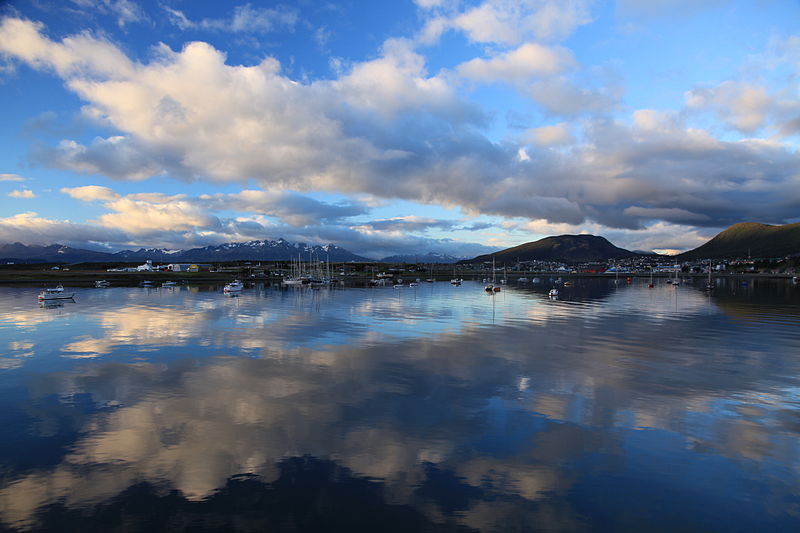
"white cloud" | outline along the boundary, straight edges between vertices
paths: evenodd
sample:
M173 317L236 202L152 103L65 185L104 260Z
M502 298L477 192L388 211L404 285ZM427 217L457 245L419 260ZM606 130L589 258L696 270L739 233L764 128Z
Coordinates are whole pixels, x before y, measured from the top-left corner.
M62 188L60 192L67 194L72 197L80 200L87 201L99 200L104 201L111 201L119 198L119 195L110 188L92 185L86 186L71 188Z
M281 27L291 31L298 22L298 13L296 9L283 6L278 6L274 8L266 8L254 7L249 3L235 7L231 17L223 19L211 19L207 18L197 21L192 21L181 11L167 6L163 6L169 15L171 22L182 30L195 29L241 33L266 33L275 31Z
M92 15L99 13L106 14L116 18L117 25L122 28L131 23L147 21L148 18L140 7L135 1L129 0L71 0L73 4L82 9L85 14Z
M21 242L28 244L48 245L58 243L78 241L83 242L125 242L125 235L118 231L100 227L90 224L78 224L65 220L54 220L40 217L34 212L27 212L0 219L0 242Z
M14 190L9 193L8 192L8 196L12 198L23 199L31 199L37 197L31 190L25 189L21 189L19 190Z
M569 124L563 122L558 124L529 129L522 134L520 140L522 144L536 144L542 146L550 146L567 145L572 144L576 141L570 132Z
M0 182L18 182L25 181L25 178L17 174L7 173L2 173L0 176Z
M559 47L549 47L534 43L527 43L514 50L499 55L491 59L483 59L477 58L461 64L457 68L458 73L465 77L481 81L493 81L522 82L537 76L552 76L574 66L575 62L569 50Z
M542 40L551 40L564 39L573 33L576 28L591 21L590 6L591 2L587 0L488 0L452 18L452 26L465 32L471 40L481 43L495 43L505 45L514 45L531 39Z
M43 35L41 26L28 21L7 18L0 25L0 53L62 76L70 90L87 102L86 111L120 133L85 145L69 140L33 155L54 166L117 178L141 179L155 174L217 182L254 182L264 190L329 191L459 207L469 214L482 213L574 224L592 222L619 228L640 228L656 212L673 224L685 221L686 212L695 214L710 228L744 220L779 222L795 217L800 203L800 159L791 146L775 141L720 141L704 130L688 127L676 116L643 109L632 114L631 124L602 117L618 103L621 89L612 84L580 90L572 79L555 76L536 81L529 90L549 114L597 113L571 125L531 132L536 146L526 146L523 159L515 142L491 142L480 130L488 124L485 114L459 99L449 73L427 74L424 58L405 39L387 40L378 58L355 64L337 79L302 84L281 74L281 65L271 57L254 66L228 65L224 54L205 43L189 43L179 53L161 45L148 63L133 63L108 42L85 35L53 41ZM226 235L239 235L243 228L206 212L196 199L175 199L175 209L139 198L125 197L104 221L116 229L124 226L124 213L140 211L193 235L196 227ZM279 210L273 201L260 211L292 224L307 226L315 221L300 209ZM158 231L154 223L131 217L139 235ZM570 142L569 134L580 140L561 150L547 147ZM338 208L328 208L335 219Z
M744 133L753 133L765 125L772 101L765 88L731 81L727 81L713 88L696 88L686 93L686 104L691 109L713 109L719 117L731 126Z

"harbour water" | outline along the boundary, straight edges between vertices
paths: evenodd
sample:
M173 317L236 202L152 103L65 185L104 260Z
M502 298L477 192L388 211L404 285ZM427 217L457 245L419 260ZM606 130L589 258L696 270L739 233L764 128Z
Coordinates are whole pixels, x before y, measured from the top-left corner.
M646 280L615 284L613 280L579 279L555 300L547 297L552 284L509 286L490 296L479 282L422 284L415 288L284 289L253 285L234 298L222 295L222 286L76 289L75 302L39 307L36 288L0 287L0 531L24 531L649 531L800 531L800 287L786 280L721 281L710 295L702 284L648 288Z

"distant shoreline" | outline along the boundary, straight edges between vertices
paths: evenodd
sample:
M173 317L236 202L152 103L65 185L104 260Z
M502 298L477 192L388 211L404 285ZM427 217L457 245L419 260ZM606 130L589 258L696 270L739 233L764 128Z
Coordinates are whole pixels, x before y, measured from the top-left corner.
M157 284L167 281L177 281L188 284L205 283L223 283L237 278L249 283L266 282L280 282L284 276L252 276L239 272L200 272L196 273L178 272L118 272L96 271L57 271L5 270L0 272L0 285L25 284L47 284L58 283L79 286L93 286L96 280L106 280L117 286L137 285L144 281L150 281ZM569 273L548 271L546 272L519 272L507 273L508 283L514 283L520 278L585 278L624 279L628 277L639 279L650 278L651 272L626 273L620 272L618 276L614 273ZM454 276L468 281L485 279L489 275L486 271L459 270L455 275L451 272L436 272L432 278L439 281L450 281ZM712 274L712 278L727 278L791 279L794 274L778 273L743 273L721 272ZM343 281L357 281L362 282L373 278L373 272L355 272L339 278ZM394 275L408 281L418 278L425 279L430 277L430 273L418 272L401 272ZM691 273L679 273L677 277L684 279L706 279L709 274ZM671 279L676 277L675 273L669 272L652 273L653 279Z

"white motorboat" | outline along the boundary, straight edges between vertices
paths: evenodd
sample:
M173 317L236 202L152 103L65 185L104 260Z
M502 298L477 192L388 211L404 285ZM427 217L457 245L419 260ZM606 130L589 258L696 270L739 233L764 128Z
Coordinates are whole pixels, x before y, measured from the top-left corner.
M549 295L550 298L557 298L559 294L559 291L556 289L554 288L550 290L548 295Z
M55 288L48 288L44 289L39 293L38 298L39 301L64 300L68 300L73 299L75 293L69 293L65 292L63 286L59 285Z
M178 285L178 283L174 281L166 281L161 284L161 287L174 287Z
M99 280L95 281L95 287L98 288L105 288L110 287L110 282L106 280Z
M234 280L234 281L225 285L223 289L223 293L229 293L240 292L243 290L244 286L242 282L238 280Z

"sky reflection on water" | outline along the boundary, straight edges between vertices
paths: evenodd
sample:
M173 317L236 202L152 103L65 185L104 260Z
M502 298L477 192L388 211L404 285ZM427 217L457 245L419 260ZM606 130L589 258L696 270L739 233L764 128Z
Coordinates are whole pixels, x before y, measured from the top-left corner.
M796 530L800 516L800 289L785 282L762 283L759 287L722 286L711 296L690 286L615 285L609 281L581 280L554 302L545 297L549 287L511 287L491 297L476 282L454 287L444 283L404 289L282 290L266 287L249 289L236 299L194 288L77 290L76 303L50 309L36 307L34 289L0 288L0 334L5 346L0 377L0 411L7 436L1 448L0 517L6 526L22 529L57 529L59 524L114 530L122 519L163 524L189 520L202 530L232 524L238 512L260 517L259 526L308 531L323 523L342 530L376 527L433 530L461 527L482 531L546 530L615 531L695 530L700 531ZM360 522L342 522L335 505L360 509ZM134 502L158 503L158 518L137 511ZM322 496L340 499L330 508L318 505Z

